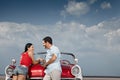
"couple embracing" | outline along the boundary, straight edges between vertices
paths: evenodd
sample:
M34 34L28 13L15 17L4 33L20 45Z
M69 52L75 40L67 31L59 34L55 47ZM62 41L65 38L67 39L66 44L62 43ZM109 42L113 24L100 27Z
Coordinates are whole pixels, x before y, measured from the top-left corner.
M15 68L13 75L13 80L26 80L26 77L28 73L29 66L32 64L39 64L40 62L44 62L43 66L45 67L45 75L43 79L44 80L60 80L61 74L61 70L60 59L60 55L61 57L59 49L55 46L53 44L52 38L48 36L44 38L43 39L42 43L45 48L47 51L47 52L45 60L41 58L40 58L36 60L34 58L34 47L32 43L28 43L25 45L25 49L23 53L21 54L20 61L20 65Z

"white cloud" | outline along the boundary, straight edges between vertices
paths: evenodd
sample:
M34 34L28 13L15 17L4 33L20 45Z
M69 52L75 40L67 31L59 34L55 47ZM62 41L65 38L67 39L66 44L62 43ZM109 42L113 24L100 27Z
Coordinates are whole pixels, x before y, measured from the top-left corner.
M60 13L64 16L68 15L67 14L71 15L80 16L86 14L89 10L90 9L87 3L83 2L81 2L69 1L67 5L65 5L65 10L64 10Z
M76 52L82 50L90 48L95 50L108 49L110 48L110 46L109 44L115 44L113 43L117 44L116 43L115 41L119 42L120 31L119 27L120 23L120 19L113 19L115 20L106 21L102 22L97 25L89 26L91 27L85 27L87 26L79 23L73 22L68 23L64 23L61 21L60 21L53 25L46 26L34 25L28 24L22 23L24 24L12 23L7 22L1 23L0 24L0 46L7 44L4 46L15 44L21 47L21 46L27 42L32 42L36 44L39 43L40 46L40 42L44 36L50 35L51 36L54 38L55 38L55 43L60 46L62 50L69 51L69 49L72 51ZM111 45L111 46L115 47L117 45ZM73 48L73 46L75 46L78 48ZM111 43L110 42L111 38L112 39ZM119 44L118 42L117 47ZM115 40L116 38L118 40ZM119 49L119 48L120 47L116 48ZM39 50L39 48L36 49ZM17 44L20 43L22 44ZM64 45L63 43L64 41ZM68 46L69 44L69 48Z
M101 8L104 9L108 9L112 7L110 3L108 2L104 2L101 4Z
M89 4L93 4L98 1L96 0L88 0Z
M42 34L39 34L39 31L40 30L44 29L41 27L42 28L37 28L37 26L29 24L22 23L22 24L15 23L5 22L1 22L0 25L0 44L1 46L4 45L6 46L15 45L21 48L21 46L22 48L24 44L28 42L33 42L34 43L40 40L39 38L40 37L38 36ZM18 44L19 43L21 44Z
M107 39L109 44L110 45L114 46L115 49L119 49L120 48L120 44L118 44L120 40L119 36L120 38L120 29L116 29L118 30L113 30L112 32L112 30L105 34L104 36L108 38Z

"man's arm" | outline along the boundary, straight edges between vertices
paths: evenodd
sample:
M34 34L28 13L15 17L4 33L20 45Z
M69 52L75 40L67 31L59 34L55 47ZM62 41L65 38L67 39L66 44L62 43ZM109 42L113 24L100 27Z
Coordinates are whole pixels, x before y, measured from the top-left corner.
M53 54L51 59L42 66L46 67L47 67L47 66L55 61L57 57L55 54Z

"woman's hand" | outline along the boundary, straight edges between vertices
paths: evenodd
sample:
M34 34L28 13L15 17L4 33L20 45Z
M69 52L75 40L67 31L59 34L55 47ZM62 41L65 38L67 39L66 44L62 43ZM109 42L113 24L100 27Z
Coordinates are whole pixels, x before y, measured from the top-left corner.
M46 62L45 59L41 58L36 59L40 61L38 62L42 64L42 65Z

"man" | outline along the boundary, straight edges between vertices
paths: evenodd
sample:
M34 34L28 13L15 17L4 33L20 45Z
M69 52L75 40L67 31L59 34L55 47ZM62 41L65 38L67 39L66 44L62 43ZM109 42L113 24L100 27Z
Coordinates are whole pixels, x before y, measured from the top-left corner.
M44 65L42 65L46 68L45 71L45 75L43 79L44 80L52 80L50 79L55 80L60 80L61 74L61 70L60 59L60 55L61 57L59 49L55 46L54 46L52 42L52 38L48 36L44 38L43 37L43 42L42 42L44 47L45 47L46 50L47 48L46 61Z

